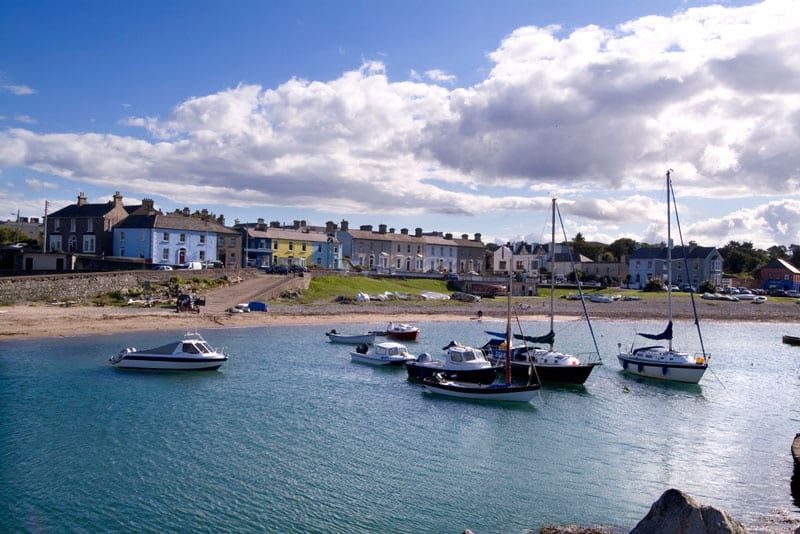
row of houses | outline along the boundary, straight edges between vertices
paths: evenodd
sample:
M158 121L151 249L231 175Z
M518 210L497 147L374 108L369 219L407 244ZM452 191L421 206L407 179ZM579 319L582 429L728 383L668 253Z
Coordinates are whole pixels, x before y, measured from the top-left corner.
M296 219L290 226L277 222L236 223L227 227L223 217L213 217L205 211L192 215L186 207L181 213L165 214L155 208L152 199L144 199L138 205L125 205L118 191L108 203L89 203L82 192L75 203L45 217L42 240L52 262L55 253L108 260L131 260L153 267L161 265L180 266L193 262L216 263L229 267L266 267L280 265L344 270L355 269L383 272L505 274L510 270L537 279L543 274L563 280L576 269L592 279L626 282L630 288L642 288L652 279L666 280L667 249L663 247L641 247L622 261L605 262L574 255L567 244L509 244L490 251L481 240L481 234L455 236L438 232L424 232L422 228L396 230L385 225L364 225L352 230L345 219L338 224L329 221L323 228ZM698 287L706 280L719 287L723 285L723 259L715 247L702 247L692 242L688 246L673 248L673 283ZM765 288L800 289L800 272L790 264L781 260L762 268ZM69 269L75 262L61 261L45 269ZM28 270L36 268L30 261L23 267Z

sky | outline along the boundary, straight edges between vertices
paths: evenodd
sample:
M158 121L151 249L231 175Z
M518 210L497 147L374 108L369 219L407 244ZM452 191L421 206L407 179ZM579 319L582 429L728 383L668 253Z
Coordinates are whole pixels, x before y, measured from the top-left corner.
M108 202L117 191L128 205L149 197L164 212L186 207L225 215L226 223L301 220L314 225L347 220L352 228L365 225L481 236L484 242L549 242L551 198L557 198L566 236L608 243L624 237L651 244L666 241L666 171L670 168L683 240L718 248L733 240L763 248L800 244L800 1L594 0L315 0L135 0L5 0L0 3L0 220L43 216L74 202L84 192L90 202Z

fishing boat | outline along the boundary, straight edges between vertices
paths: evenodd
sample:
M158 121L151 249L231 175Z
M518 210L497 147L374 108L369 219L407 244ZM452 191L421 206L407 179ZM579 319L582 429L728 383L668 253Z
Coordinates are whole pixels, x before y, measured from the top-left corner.
M436 373L433 377L424 378L422 382L425 393L441 395L465 399L497 401L524 402L530 402L536 395L541 386L539 382L530 377L526 384L516 385L512 383L512 378L510 362L511 356L509 343L506 351L505 376L505 381L486 384L478 384L445 378L444 373ZM511 328L511 295L509 286L508 304L506 330L507 336L510 340ZM509 277L514 274L510 272Z
M584 384L595 367L602 365L602 363L580 284L578 285L579 299L583 305L584 315L596 350L593 354L580 357L570 354L554 350L555 336L554 328L555 276L551 276L549 317L550 325L549 332L542 336L526 336L521 333L514 335L514 339L521 340L524 344L511 346L510 366L513 378L524 379L531 375L535 375L541 383ZM505 333L486 331L492 338L483 347L492 363L502 363L505 351L513 342ZM558 212L563 232L563 224L555 197L552 201L551 240L551 272L555 272L555 239L556 213ZM536 344L549 345L545 348L536 346ZM573 272L577 268L573 263ZM532 343L533 347L526 344Z
M139 351L134 347L125 348L109 359L112 366L122 369L157 370L217 370L228 358L223 352L215 349L198 333L189 332L180 340L158 347Z
M675 203L671 179L671 170L667 170L666 175L667 205L667 268L668 322L664 331L658 334L636 333L649 340L668 340L667 346L659 345L644 346L637 348L631 347L630 351L623 351L621 343L617 345L620 349L618 360L624 372L635 375L663 380L698 384L707 369L709 356L705 351L694 299L694 294L690 293L695 322L701 347L701 352L690 352L678 351L673 348L672 285L672 253L673 245L671 237L671 201ZM677 206L675 206L676 223L680 224L677 215ZM689 263L684 261L687 271Z
M486 359L483 351L479 348L466 346L454 341L442 348L446 351L444 359L434 359L427 353L420 354L417 359L406 363L407 374L410 380L421 380L432 377L438 373L442 374L444 378L457 380L465 382L490 384L496 380L498 372L504 367L498 365L494 365Z
M416 356L410 355L406 346L396 342L388 341L374 345L371 350L366 344L359 345L356 350L350 353L351 357L351 361L361 363L378 366L401 366L407 362L415 359Z
M334 329L333 329L325 334L331 343L345 344L358 345L365 344L367 345L374 344L376 334L372 332L364 334L343 334L339 333Z
M397 340L406 341L416 341L420 332L419 327L405 323L395 323L393 322L388 325L386 332L387 337Z

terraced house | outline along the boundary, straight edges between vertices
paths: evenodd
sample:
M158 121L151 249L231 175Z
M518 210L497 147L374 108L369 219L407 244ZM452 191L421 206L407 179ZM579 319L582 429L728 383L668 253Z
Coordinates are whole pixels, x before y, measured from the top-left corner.
M703 282L708 281L718 287L722 285L723 263L722 257L715 247L700 247L693 241L686 247L674 247L672 253L673 266L672 271L672 283L676 285L689 284L697 289ZM652 279L666 281L667 275L667 268L668 248L664 247L641 247L633 252L629 260L630 288L641 289Z
M100 257L113 254L113 227L142 206L124 206L119 191L114 194L111 201L106 203L89 203L82 191L77 198L77 202L54 212L47 217L45 233L46 237L45 252L65 252Z
M340 269L342 257L340 245L334 231L310 226L304 221L294 221L293 225L288 227L274 221L267 225L262 218L256 224L238 224L234 227L241 233L244 248L243 259L243 266L264 267L283 265L288 267L297 266L307 268L313 266L330 269Z

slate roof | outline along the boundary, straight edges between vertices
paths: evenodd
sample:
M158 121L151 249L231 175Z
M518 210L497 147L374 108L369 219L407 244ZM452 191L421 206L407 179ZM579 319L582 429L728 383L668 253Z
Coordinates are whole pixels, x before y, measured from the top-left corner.
M690 246L688 247L679 246L673 247L672 256L673 260L678 259L704 259L709 257L716 249L712 247ZM643 247L634 251L631 256L631 260L666 260L668 256L668 251L667 247Z
M115 228L142 228L162 230L180 230L202 232L207 231L216 233L235 234L239 233L213 221L205 221L198 218L155 213L144 215L131 215L116 225Z
M107 214L115 206L114 202L110 201L105 203L87 204L82 205L74 204L65 207L50 214L49 217L54 218L100 218ZM130 206L123 206L129 215L141 207L141 205L134 205Z

